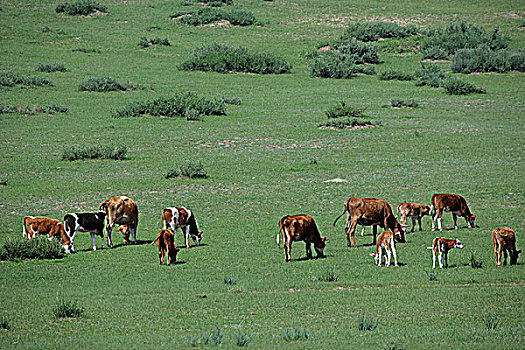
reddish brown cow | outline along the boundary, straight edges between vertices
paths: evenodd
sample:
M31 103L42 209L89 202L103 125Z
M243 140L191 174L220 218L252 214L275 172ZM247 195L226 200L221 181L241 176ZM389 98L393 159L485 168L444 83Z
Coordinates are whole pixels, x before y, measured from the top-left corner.
M321 238L319 231L314 220L310 215L301 214L299 215L291 215L282 217L279 222L279 230L277 236L277 243L280 248L280 238L281 236L284 246L286 263L291 261L291 249L292 241L305 241L306 245L306 252L307 258L311 259L312 257L311 244L313 243L318 257L324 257L324 250L326 238Z
M461 216L464 217L469 228L474 227L474 221L476 216L471 214L465 199L461 196L453 194L433 194L431 201L431 206L433 215L432 228L433 232L435 229L435 222L437 218L438 228L441 232L442 230L441 220L443 211L448 212L452 212L454 223L454 228L457 229L457 216Z
M385 255L385 266L390 266L391 256L391 252L394 257L394 266L398 266L397 260L397 256L395 248L394 235L391 231L383 231L377 239L376 248L376 253L370 253L369 255L375 258L375 261L378 266L381 266L382 255L382 251L385 250L386 254Z
M115 224L122 225L127 225L131 234L133 243L136 243L136 232L138 224L138 209L134 201L130 198L126 196L113 196L101 203L100 210L106 212L106 234L109 246L113 247L111 239L111 232Z
M129 242L130 230L127 225L120 225L116 230L116 232L121 232L122 234L124 244Z
M431 208L432 207L416 203L408 203L407 202L398 204L396 212L396 219L399 213L401 214L400 218L400 222L402 225L406 224L407 219L409 216L412 220L412 228L411 232L414 232L415 224L417 219L419 226L419 231L422 231L421 218L426 215L431 215Z
M159 264L162 264L164 258L165 252L166 254L167 266L169 266L171 262L176 262L176 256L179 250L175 247L174 238L174 234L171 230L167 229L163 229L159 231L157 238L150 244L152 245L156 242L158 242L159 260Z
M163 228L166 229L170 226L174 233L180 227L184 235L185 239L185 244L188 249L189 247L189 236L191 236L196 246L199 246L202 238L202 232L199 232L195 218L191 210L183 207L174 207L170 208L163 209L162 220Z
M457 248L461 249L464 247L458 239L449 239L441 237L437 237L433 239L432 247L426 247L433 250L433 269L435 269L435 264L436 252L438 252L439 266L441 269L445 264L445 267L448 267L448 251L453 248Z
M70 237L66 233L64 229L63 224L58 220L50 218L44 217L39 217L25 216L23 219L23 237L31 239L37 234L43 235L47 235L49 240L55 238L59 240L67 253L71 253L72 243Z
M510 265L515 265L517 262L518 256L521 252L521 250L516 250L515 237L514 231L508 227L498 227L492 231L492 236L494 251L496 262L496 266L499 267L501 266L501 257L503 252L504 256L504 260L503 265L506 265L507 261L507 251L509 252L510 258Z
M377 225L386 230L391 230L394 234L396 239L400 242L405 243L405 231L404 226L397 221L392 212L391 207L387 202L381 199L373 198L364 198L350 197L344 204L344 212L336 218L333 224L334 227L340 217L346 214L346 224L345 228L347 241L348 246L356 247L354 235L357 224L364 226L373 226L374 245L376 243Z

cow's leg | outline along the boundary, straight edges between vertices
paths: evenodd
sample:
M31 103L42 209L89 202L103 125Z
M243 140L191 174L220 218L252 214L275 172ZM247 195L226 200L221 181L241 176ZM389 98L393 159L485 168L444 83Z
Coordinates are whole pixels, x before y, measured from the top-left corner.
M500 255L498 247L495 244L494 246L494 254L496 262L496 266L499 267L500 267L501 263Z
M162 264L164 256L164 252L163 249L159 249L159 265L163 265Z
M171 257L170 252L169 243L166 248L166 254L167 266L170 266L170 261Z
M189 248L189 238L190 226L188 225L182 228L182 229L184 233L186 248Z
M453 217L454 225L454 229L458 230L456 229L458 229L457 222L457 215L454 213L452 213Z
M373 225L373 244L376 244L377 229L377 225ZM386 225L385 227L387 227Z
M132 228L130 226L129 229L131 233L132 239L133 244L134 244L138 243L136 241L136 234L137 228L136 226Z
M346 233L347 242L347 246L349 247L351 246L356 247L355 239L354 237L355 231L357 224L357 222L353 222L355 223L352 223Z
M92 244L93 244L92 246L94 251L96 251L96 237L95 233L91 232Z
M109 247L113 248L112 240L111 239L111 235L112 229L114 224L112 222L108 222L110 223L106 224L106 234Z
M362 236L364 236L365 228L365 226L362 226L361 235Z
M288 236L286 237L287 241L285 244L285 261L287 262L291 262L291 245L292 241Z
M502 248L504 257L503 266L506 266L507 262L507 249L503 249ZM500 256L501 258L501 255Z
M419 231L422 231L421 219L423 218L419 217L417 218L419 226ZM414 227L413 228L414 230Z
M391 253L389 248L388 247L386 248L385 265L386 267L390 266Z
M311 243L312 242L305 242L306 244L306 255L308 259L311 259L312 258Z
M412 219L412 225L413 223L411 233L413 233L415 228L416 220L413 216ZM420 229L421 231L421 224L419 221Z
M443 248L444 248L442 244L439 248L439 258L438 256L440 268L443 268L443 263L444 259L443 255L444 251L443 253Z
M433 249L433 267L431 268L435 269L436 252L436 251L437 250Z
M378 250L379 257L378 260L378 264L376 265L381 266L382 262L382 253L383 249L380 247Z
M394 259L394 266L398 266L397 260L397 256L394 242L392 240L391 249Z

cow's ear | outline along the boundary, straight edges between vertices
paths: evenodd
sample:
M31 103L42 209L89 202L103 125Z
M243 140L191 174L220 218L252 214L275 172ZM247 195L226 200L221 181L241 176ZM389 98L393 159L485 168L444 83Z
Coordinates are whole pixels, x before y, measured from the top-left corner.
M519 250L515 253L519 254L523 251L521 250Z
M322 240L324 242L328 241L329 240L325 237L323 237Z

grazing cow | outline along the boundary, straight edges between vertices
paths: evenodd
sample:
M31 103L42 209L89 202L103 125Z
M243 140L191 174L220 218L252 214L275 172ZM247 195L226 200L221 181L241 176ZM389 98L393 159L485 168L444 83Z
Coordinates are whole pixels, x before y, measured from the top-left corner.
M472 215L464 198L461 196L453 194L433 194L431 201L431 206L433 217L432 226L432 230L435 231L435 222L437 218L438 228L441 232L442 230L441 220L443 211L448 212L453 212L454 228L457 229L457 216L465 217L468 227L469 228L474 227L474 221L477 216Z
M306 245L306 254L308 259L312 258L311 244L313 243L318 257L324 257L324 250L326 238L321 238L320 234L314 220L310 215L301 214L299 215L292 215L281 218L279 222L279 230L277 236L277 243L280 248L280 243L279 238L281 237L283 242L285 253L285 258L286 262L291 262L291 247L292 241L305 241Z
M55 238L59 240L67 253L71 252L72 245L72 241L66 233L63 224L58 220L54 219L45 217L41 217L25 216L23 219L23 237L26 238L31 239L37 234L43 235L47 235L48 239L51 240Z
M419 226L419 231L422 231L421 218L426 215L431 215L431 208L432 207L416 203L405 203L407 202L398 204L396 212L396 219L401 212L400 221L402 225L406 224L407 219L409 216L412 220L412 228L411 232L414 232L415 224L417 219Z
M104 249L104 237L103 233L104 227L104 221L106 216L105 212L101 211L97 213L69 213L64 216L64 227L66 232L71 240L71 249L74 253L73 243L77 231L84 232L90 232L92 240L93 246L93 250L96 250L95 235L100 236L102 241L101 248Z
M405 225L401 225L396 219L393 214L390 206L386 201L375 198L362 198L350 197L344 204L344 212L336 218L333 224L334 227L340 217L346 214L346 224L345 228L347 241L348 246L356 247L354 235L355 231L357 225L368 226L373 225L374 244L376 243L377 225L386 230L389 229L395 234L395 238L400 242L405 243Z
M116 232L121 232L122 234L124 244L129 242L130 231L128 226L126 225L120 225L116 230Z
M395 247L394 236L391 231L384 231L378 236L376 245L377 251L374 253L370 253L369 255L375 258L375 261L378 266L381 266L382 256L382 251L385 250L385 266L390 266L391 256L391 251L394 257L394 266L398 266L397 261L397 257Z
M449 239L441 237L435 237L431 247L426 247L433 250L433 269L435 269L435 265L436 251L438 252L439 266L442 269L444 264L448 268L448 251L453 248L458 248L462 250L463 246L458 239Z
M166 253L167 266L169 266L171 262L176 262L176 256L179 250L175 247L174 240L174 232L168 229L163 229L159 231L157 238L150 244L152 245L156 242L158 242L159 260L159 264L162 264L164 257L165 251Z
M189 209L182 207L171 207L163 210L162 218L163 228L166 229L170 226L174 233L180 227L184 235L186 248L189 248L189 236L191 236L196 246L199 246L202 236L202 232L199 232L195 218L193 214Z
M492 236L494 251L496 262L496 266L499 267L501 266L501 257L503 252L504 256L504 260L503 265L506 265L507 261L507 250L510 255L510 265L515 265L517 262L518 256L521 252L521 250L516 250L515 239L515 235L513 230L507 227L498 227L492 231Z
M99 210L100 209L106 213L106 233L109 246L113 247L111 239L111 232L115 224L122 225L127 225L131 234L133 243L136 243L136 232L138 224L138 209L134 201L130 198L126 196L113 196L101 203Z

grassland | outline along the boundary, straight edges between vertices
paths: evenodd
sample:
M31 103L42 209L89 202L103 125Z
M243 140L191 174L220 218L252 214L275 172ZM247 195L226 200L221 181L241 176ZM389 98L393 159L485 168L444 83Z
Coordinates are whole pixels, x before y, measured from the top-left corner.
M11 237L21 237L21 219L25 214L62 218L66 212L94 211L110 195L129 195L139 206L138 245L126 245L114 234L115 249L91 251L90 235L79 233L74 243L78 253L55 261L0 262L0 318L7 317L11 330L0 329L0 348L169 348L214 347L202 344L202 334L221 328L224 348L235 348L235 334L247 334L247 348L465 348L522 348L525 336L524 307L525 265L520 258L517 266L495 269L490 232L497 226L510 226L516 231L519 249L523 248L523 207L524 95L525 77L523 73L460 75L464 79L488 90L485 95L449 96L439 89L415 86L413 81L381 81L375 76L360 75L348 80L309 78L304 53L340 35L349 21L379 19L411 23L423 28L458 17L488 28L496 26L511 39L511 48L523 47L523 8L514 1L401 1L236 1L232 8L253 12L261 25L244 27L188 26L169 19L171 14L188 9L176 1L104 1L110 15L79 17L55 13L56 1L0 1L0 71L50 79L54 85L0 87L0 103L19 106L61 104L69 111L52 115L0 114L0 178L8 183L0 188L0 243ZM423 219L424 231L407 235L408 243L397 245L399 268L373 266L370 228L365 237L357 236L357 249L347 248L342 225L331 227L348 196L381 197L394 206L405 200L428 204L435 191L463 194L476 218L477 227L469 230L460 218L460 231L446 230L443 235L460 239L466 248L449 253L450 268L437 272L437 280L430 281L431 253L426 248L437 233L430 230L430 218ZM177 66L189 58L195 46L215 42L225 42L281 56L294 65L291 73L278 75L229 74L178 71ZM195 123L182 118L112 118L111 113L129 103L165 96L190 90L207 97L239 97L243 103L227 106L226 116L207 116ZM192 209L204 234L202 247L181 250L176 266L159 266L155 248L149 245L159 231L162 208L181 204ZM308 213L314 217L323 236L329 237L325 259L304 260L304 243L294 243L291 264L284 263L284 252L275 245L278 220L285 214ZM327 110L342 99L364 109L371 120L381 121L382 127L352 131L317 129ZM127 160L61 161L65 147L97 145L127 145ZM105 93L78 91L79 84L88 76L106 77L143 86L138 89ZM419 67L420 55L381 54L377 72L395 69L414 71ZM204 179L164 179L165 171L191 160L202 162L208 176ZM52 311L59 297L72 300L85 310L80 318L55 320ZM396 98L415 99L421 108L393 109L381 107ZM138 47L143 36L167 37L172 46ZM372 331L358 331L358 320L362 314L378 319L378 327ZM288 342L282 335L291 330L306 330L309 338ZM64 64L67 72L39 73L39 64ZM498 329L487 330L483 319L495 313L500 321ZM471 252L484 264L475 270L469 266ZM337 282L318 281L330 270L338 276ZM442 219L446 228L452 228L450 213ZM348 180L342 183L323 182L336 177ZM224 278L236 277L235 285L224 284ZM181 232L175 237L182 246Z

